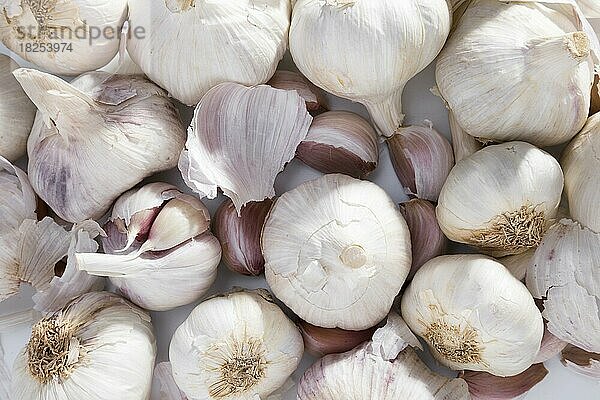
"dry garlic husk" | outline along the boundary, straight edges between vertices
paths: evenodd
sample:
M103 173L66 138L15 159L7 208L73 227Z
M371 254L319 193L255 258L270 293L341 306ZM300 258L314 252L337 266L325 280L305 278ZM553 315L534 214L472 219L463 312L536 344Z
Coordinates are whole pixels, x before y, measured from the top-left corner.
M127 14L127 0L3 0L0 6L3 16L0 20L0 39L5 46L26 60L54 74L67 75L76 75L97 69L107 64L118 53L120 37L119 33Z
M131 301L148 310L163 311L194 302L204 295L216 278L218 264L221 258L221 247L218 240L209 232L210 218L209 212L200 200L190 195L181 193L175 186L159 182L126 192L114 205L111 217L105 228L107 236L103 241L104 254L80 252L74 256L79 269L92 275L105 276Z
M582 10L583 14L588 18L600 18L600 3L596 0L576 0L576 2Z
M12 74L12 71L19 67L10 57L0 54L0 157L4 157L10 161L14 161L25 154L27 141L35 117L36 109Z
M427 342L435 358L448 367L457 370L483 371L499 376L511 376L519 374L531 366L539 351L544 329L542 317L526 287L510 274L508 270L492 258L481 255L455 255L438 257L428 262L418 271L402 298L402 316L410 328Z
M562 352L562 363L568 368L575 372L594 379L596 380L600 380L600 354L587 352L569 344Z
M378 138L377 134L368 121L356 114L345 111L329 111L315 117L306 137L298 147L296 151L296 156L307 165L323 173L340 173L363 179L373 171L377 166L379 155Z
M14 72L16 77L39 110L28 143L29 166L28 173L32 185L41 198L64 220L74 222L101 217L118 196L149 175L175 166L185 140L185 133L177 110L163 90L141 76L122 76L96 72L82 75L69 84L57 77L30 69L19 69Z
M425 126L411 126L399 129L396 134L387 140L390 156L395 172L408 195L435 202L437 201L442 187L450 171L454 165L453 149L448 140L434 130L430 122Z
M548 321L547 329L560 339L590 352L600 353L600 290L597 283L600 278L600 235L568 219L563 219L548 230L542 242L536 251L534 260L527 272L527 286L535 298L543 299L543 316Z
M392 199L378 186L370 182L358 180L344 175L332 174L307 182L284 194L276 201L265 223L262 240L266 279L276 297L280 299L302 319L317 326L350 330L362 330L374 326L387 315L409 272L411 263L410 233L405 221Z
M530 390L544 379L547 375L548 371L543 364L535 364L520 374L509 377L500 377L484 372L466 371L459 376L467 382L470 394L472 400L506 400L519 398Z
M230 197L239 213L243 205L252 201L261 201L275 196L274 183L276 177L294 156L297 147L307 134L312 118L307 112L304 100L294 91L275 89L265 85L250 88L234 83L223 83L210 90L202 99L196 108L188 133L186 145L179 162L179 168L186 183L191 188L202 196L216 198L218 186Z
M470 398L465 380L446 378L431 371L419 358L413 349L408 348L399 354L397 358L391 361L384 360L380 355L371 352L368 342L350 351L342 354L328 355L319 360L305 372L298 386L298 400L376 399L381 400L413 399L424 400L466 400Z
M348 351L366 341L370 340L375 330L374 328L358 331L350 331L337 328L324 328L313 325L301 320L298 325L303 337L306 351L317 357L321 357L327 354L340 353Z
M536 364L543 363L553 358L562 352L568 344L558 338L548 331L547 327L545 327L544 333L541 344L540 350L534 362Z
M282 386L297 367L302 357L303 347L302 336L296 327L270 298L267 291L242 291L225 294L206 300L195 308L187 319L176 331L170 344L169 353L174 378L178 385L190 400L221 399L253 400L257 398L265 398Z
M598 42L584 16L576 13L571 5L557 5L558 1L523 1L474 0L469 5L437 60L436 78L439 91L459 124L466 133L485 142L492 141L501 142L520 140L543 146L557 145L569 140L584 126L590 105L590 93L594 71L594 59L590 49Z
M107 292L94 292L80 296L61 310L47 316L34 325L29 343L18 355L13 368L12 394L14 399L43 400L99 400L112 399L133 400L146 399L150 393L156 348L155 340L149 315L118 296Z
M529 249L537 247L552 219L556 216L563 188L563 174L559 164L551 155L527 143L521 142L510 142L487 147L458 163L451 171L441 191L436 212L441 229L450 240L475 246L485 252L497 257L525 252Z
M305 100L308 112L315 113L326 111L327 107L326 101L317 88L312 85L305 77L298 73L290 71L281 70L277 70L268 82L268 85L278 89L289 90L295 90Z
M339 0L329 1L299 0L295 2L290 33L290 49L294 60L300 71L314 84L337 96L359 102L366 106L379 133L390 137L402 123L404 117L401 104L402 91L408 81L427 66L439 53L449 33L451 22L449 4L444 0L416 0L402 1L384 0L362 1Z
M127 48L133 60L151 80L167 90L175 98L188 105L195 105L213 87L224 82L234 82L251 86L267 82L274 73L287 48L291 7L290 0L228 0L222 1L198 0L167 0L163 1L129 0L129 21L132 27L146 27L145 37L131 36ZM185 51L173 44L179 42L185 37Z
M387 361L392 361L396 359L399 353L409 346L423 351L421 344L416 336L412 332L406 323L396 311L392 311L388 316L385 325L375 331L370 345L370 349L373 354L377 354Z

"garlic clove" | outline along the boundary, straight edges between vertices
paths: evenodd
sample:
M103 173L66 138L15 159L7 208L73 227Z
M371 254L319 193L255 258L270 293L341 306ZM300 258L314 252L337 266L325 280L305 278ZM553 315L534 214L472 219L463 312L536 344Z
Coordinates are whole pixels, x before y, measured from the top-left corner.
M2 338L2 334L8 331L12 334L13 328L22 326L22 325L31 327L34 320L37 316L33 310L30 309L26 311L21 311L14 313L0 316L0 339ZM12 380L11 367L6 360L1 339L0 342L0 398L5 399L11 399L11 386Z
M327 354L342 353L350 350L364 342L370 340L375 330L373 327L362 331L350 331L337 328L323 328L315 326L304 321L302 321L298 324L304 340L305 349L311 354L317 357L321 357Z
M25 172L12 164L6 159L0 156L0 185L3 189L0 192L0 238L8 236L10 231L14 233L25 219L36 219L37 197L33 189Z
M483 144L472 136L466 133L459 125L453 112L449 109L449 122L451 134L454 157L456 163L470 156L483 148Z
M514 255L511 255L499 258L498 261L504 265L519 281L524 281L528 269L533 262L535 254L535 249L531 249L526 252Z
M298 73L290 71L277 70L267 84L273 88L285 90L294 90L305 100L308 112L321 112L327 110L326 99L321 94L318 88L314 87L305 77Z
M600 75L596 74L594 80L593 87L592 85L591 102L590 111L589 115L591 116L599 112L600 112Z
M391 311L387 318L386 324L374 332L371 344L371 352L381 356L384 360L391 361L395 360L400 352L401 352L409 346L423 351L421 344L416 336L412 332L406 323L398 313Z
M536 385L542 381L547 375L548 371L543 364L535 364L522 373L515 376L507 377L498 377L485 372L466 371L460 374L460 378L464 379L467 382L472 400L497 400L504 399L508 400L518 398L531 390Z
M575 372L596 380L600 379L600 354L594 353L590 353L569 344L562 352L562 363L568 368Z
M154 381L158 383L159 389L159 393L156 393L153 398L160 398L160 400L188 400L184 393L178 387L173 378L171 364L168 362L162 362L157 364L154 370Z
M538 354L534 363L535 364L543 363L553 358L557 355L561 353L568 344L558 338L548 331L547 327L545 327L544 333L541 344L540 350Z

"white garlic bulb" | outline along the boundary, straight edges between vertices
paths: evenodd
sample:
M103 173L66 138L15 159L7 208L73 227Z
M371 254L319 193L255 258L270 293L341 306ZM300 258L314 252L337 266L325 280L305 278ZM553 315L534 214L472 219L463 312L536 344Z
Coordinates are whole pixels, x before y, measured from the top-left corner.
M62 219L72 222L99 218L119 195L153 173L175 167L184 143L185 133L177 110L163 90L141 76L122 76L96 72L82 75L69 84L57 77L30 69L19 69L13 73L39 110L28 144L28 174L32 185L40 196Z
M510 142L485 148L461 161L452 169L441 191L436 212L441 229L450 240L475 246L484 251L496 256L501 256L521 253L538 245L551 220L556 216L563 188L563 175L558 161L545 152L527 143L521 142Z
M150 79L168 91L170 95L187 105L195 105L213 87L224 82L235 82L250 86L267 82L274 73L286 50L291 8L290 0L224 0L220 1L202 0L163 0L149 2L145 0L129 0L129 21L132 27L145 27L145 37L132 36L128 41L128 51L134 61Z
M390 137L401 125L404 117L401 104L402 91L408 81L432 62L442 48L450 30L451 14L446 0L410 0L406 1L384 0L357 1L345 0L327 0L323 1L297 0L294 6L290 36L290 50L296 64L302 73L316 85L337 96L359 102L366 106L380 134Z
M104 400L109 399L132 400L146 399L150 393L156 348L155 340L149 315L118 296L105 292L94 292L81 296L59 311L44 318L34 325L29 343L18 355L13 368L12 398L34 400Z
M267 282L276 296L304 320L314 325L329 328L337 327L348 330L362 330L374 326L387 315L411 268L411 247L408 227L397 206L384 190L371 182L358 180L344 175L332 174L307 182L284 194L277 199L266 220L263 229L262 244Z
M403 296L401 306L402 316L411 329L427 342L435 358L445 365L456 370L484 371L499 376L511 376L519 374L531 366L539 351L544 329L542 317L525 285L512 276L508 270L492 258L480 255L454 255L435 258L424 265L416 274Z
M584 15L589 18L600 18L600 3L596 0L576 0L577 3L581 8Z
M594 71L594 60L590 49L598 42L587 21L568 6L559 8L532 1L473 0L462 16L437 61L436 77L438 89L459 124L466 133L483 141L504 142L514 140L526 141L539 146L557 145L570 140L583 126L587 118L590 105L590 95Z
M302 336L296 327L271 299L266 291L240 291L217 296L205 301L196 307L185 321L176 331L170 344L169 355L175 381L190 400L228 399L245 400L263 399L283 385L294 371L302 358L303 348Z
M76 75L97 69L107 64L118 52L120 37L119 33L127 14L127 0L3 0L0 5L3 16L0 20L0 41L11 50L26 60L52 73L64 75Z

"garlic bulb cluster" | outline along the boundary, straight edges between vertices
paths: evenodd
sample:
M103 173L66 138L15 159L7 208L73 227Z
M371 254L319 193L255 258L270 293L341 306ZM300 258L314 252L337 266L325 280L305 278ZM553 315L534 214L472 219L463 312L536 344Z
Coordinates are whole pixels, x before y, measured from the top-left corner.
M446 0L413 0L405 1L383 0L361 1L340 0L330 1L297 0L294 6L290 36L290 51L299 70L314 84L337 96L365 104L379 133L385 136L392 136L403 121L401 98L403 89L408 81L432 62L442 48L450 30L451 16L449 5Z
M462 16L437 61L436 78L439 91L459 124L466 133L483 141L505 142L515 140L527 141L538 146L557 145L568 141L582 128L587 118L590 105L590 93L594 71L594 59L591 52L597 40L588 23L568 5L561 8L545 4L552 1L522 1L473 0Z
M500 377L484 372L466 371L460 374L460 378L466 381L471 395L471 400L518 399L539 383L548 375L548 371L543 364L535 364L520 374L509 377Z
M54 0L50 1L38 0L4 0L0 5L3 16L0 20L0 41L11 50L26 60L52 73L64 75L76 75L97 69L107 64L118 53L120 37L119 33L127 14L127 0Z
M370 340L375 330L374 328L358 331L350 331L337 328L323 328L301 321L298 325L304 340L305 349L314 356L321 357L328 354L341 353L348 351L365 342Z
M132 27L143 26L147 29L144 37L133 36L128 42L127 48L133 60L151 80L167 90L171 96L188 105L195 105L213 87L224 82L235 82L250 86L265 83L270 79L286 50L291 8L290 0L227 0L223 1L195 0L165 0L148 2L144 0L129 0L129 21ZM185 40L185 51L173 44Z
M80 296L62 309L45 317L34 325L28 344L18 355L13 368L12 398L34 400L97 400L114 399L133 400L146 399L150 393L156 346L149 315L116 295L105 292L95 292Z
M308 81L305 77L298 73L290 71L277 70L270 80L266 83L270 86L277 89L288 90L295 90L305 100L307 109L310 112L315 114L317 113L326 111L327 107L326 100L317 88Z
M583 14L588 18L600 18L600 3L597 2L597 0L576 0L576 2L582 10Z
M28 174L32 185L41 198L64 220L74 222L101 217L117 197L147 176L176 166L178 157L184 145L185 133L177 110L163 90L141 76L122 76L96 72L83 75L68 83L54 76L30 69L19 69L13 73L39 110L28 143Z
M441 229L450 240L475 246L487 253L497 256L501 256L521 253L538 246L551 220L556 216L563 188L563 174L558 161L545 152L527 143L521 142L511 142L503 144L490 146L461 161L452 169L441 191L436 212Z
M450 368L457 370L483 371L498 376L512 376L523 372L531 366L539 351L544 329L542 317L531 295L523 284L511 275L509 271L492 258L480 255L439 256L425 264L416 274L403 296L401 305L402 315L409 327L426 341L434 357Z
M405 221L397 207L384 190L371 182L358 180L344 175L332 174L307 182L284 194L276 201L264 225L262 240L266 279L274 294L302 319L317 326L350 330L362 330L374 326L387 315L409 272L411 263L410 235Z
M107 236L103 241L104 254L78 252L75 256L78 269L92 275L109 277L110 281L131 301L148 310L163 311L194 302L204 295L216 278L218 264L221 258L221 247L218 240L209 232L210 218L208 209L195 197L182 193L174 186L164 183L151 183L139 189L132 189L121 196L114 205L110 219L105 227Z
M227 398L243 400L252 400L258 398L265 398L282 386L299 364L303 351L302 336L295 326L272 300L266 291L240 291L217 296L205 301L196 307L176 331L170 344L169 355L175 381L189 399L220 399Z
M12 73L18 66L10 57L0 54L0 157L3 157L10 161L14 161L25 154L27 141L35 117L36 109L12 74Z

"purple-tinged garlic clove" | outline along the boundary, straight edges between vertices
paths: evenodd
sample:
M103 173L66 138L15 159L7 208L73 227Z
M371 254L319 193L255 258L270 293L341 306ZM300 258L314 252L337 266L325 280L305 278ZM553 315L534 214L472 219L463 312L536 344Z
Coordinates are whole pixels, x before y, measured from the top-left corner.
M548 331L547 327L545 327L544 333L541 344L540 350L533 364L543 363L549 360L562 352L568 344L561 340Z
M290 71L277 70L267 84L274 88L286 90L295 90L306 102L307 110L311 112L327 111L326 99L322 95L319 89L312 84L303 76L299 73Z
M543 380L547 376L548 371L543 364L534 364L525 371L517 375L509 377L498 377L485 372L465 371L459 376L467 382L469 390L472 400L510 400L515 399L526 393Z
M337 328L324 328L313 325L302 320L298 325L302 334L304 340L305 348L308 352L317 357L321 357L328 354L338 353L342 353L350 350L364 342L370 340L376 328L371 328L360 331L350 331Z

